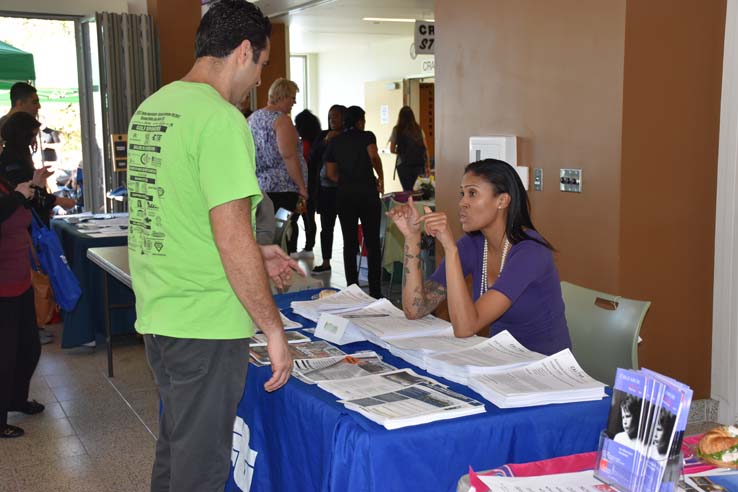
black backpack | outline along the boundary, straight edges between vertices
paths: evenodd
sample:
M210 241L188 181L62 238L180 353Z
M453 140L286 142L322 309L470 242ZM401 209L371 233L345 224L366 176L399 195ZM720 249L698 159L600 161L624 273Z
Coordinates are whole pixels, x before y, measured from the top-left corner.
M405 135L399 135L397 141L397 166L420 167L424 167L426 160L426 150L422 138L418 139Z

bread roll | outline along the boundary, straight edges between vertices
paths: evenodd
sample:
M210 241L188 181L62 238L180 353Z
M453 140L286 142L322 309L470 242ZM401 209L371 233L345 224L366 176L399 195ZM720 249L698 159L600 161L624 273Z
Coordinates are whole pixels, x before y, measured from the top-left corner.
M738 446L738 437L734 437L730 431L725 427L720 426L706 433L698 444L698 449L703 460L716 466L738 468L738 460L732 460L735 456L735 447ZM734 449L728 456L724 456L730 449ZM731 459L729 461L724 458L726 458Z

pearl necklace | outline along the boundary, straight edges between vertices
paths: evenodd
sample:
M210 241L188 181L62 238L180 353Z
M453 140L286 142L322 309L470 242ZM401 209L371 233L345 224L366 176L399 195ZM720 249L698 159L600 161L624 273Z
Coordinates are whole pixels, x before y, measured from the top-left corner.
M485 237L483 247L482 270L482 277L480 289L480 297L486 293L488 289L488 242ZM502 251L500 267L498 275L499 276L503 270L507 255L511 246L511 245L506 235Z

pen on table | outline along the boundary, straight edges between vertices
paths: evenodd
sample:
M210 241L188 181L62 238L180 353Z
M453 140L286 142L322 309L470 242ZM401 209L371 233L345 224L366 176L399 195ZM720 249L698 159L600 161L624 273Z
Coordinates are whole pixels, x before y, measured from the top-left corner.
M388 314L358 314L354 315L345 315L341 317L349 319L366 318L383 317L387 317L390 315Z

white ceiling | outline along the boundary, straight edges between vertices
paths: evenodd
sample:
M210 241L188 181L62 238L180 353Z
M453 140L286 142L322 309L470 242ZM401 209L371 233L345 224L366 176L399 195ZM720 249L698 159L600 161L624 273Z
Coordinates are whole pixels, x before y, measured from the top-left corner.
M413 23L378 22L364 21L364 17L430 19L434 19L434 0L260 0L258 4L264 13L278 22L283 22L290 25L290 52L295 53L318 53L401 37L413 36Z

